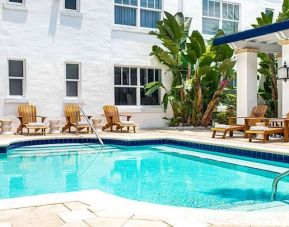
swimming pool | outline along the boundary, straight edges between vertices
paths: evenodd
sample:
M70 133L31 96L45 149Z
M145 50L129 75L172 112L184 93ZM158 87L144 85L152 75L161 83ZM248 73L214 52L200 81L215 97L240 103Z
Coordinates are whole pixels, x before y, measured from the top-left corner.
M246 157L240 157L192 148L167 144L161 144L136 146L107 145L101 153L99 145L90 143L70 143L68 144L49 144L17 147L9 150L6 154L0 154L0 198L12 198L22 196L96 189L126 198L135 200L167 205L186 207L217 209L229 209L269 202L272 182L277 173L289 168L289 164L269 161ZM277 197L279 201L289 199L289 182L283 181L279 184Z

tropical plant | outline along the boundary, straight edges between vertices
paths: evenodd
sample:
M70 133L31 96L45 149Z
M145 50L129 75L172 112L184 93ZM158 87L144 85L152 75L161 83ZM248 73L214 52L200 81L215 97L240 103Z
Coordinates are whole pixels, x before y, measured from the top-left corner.
M269 117L278 117L278 94L277 77L278 65L277 60L277 56L272 53L259 53L258 56L260 60L258 72L260 76L259 81L261 82L258 90L258 94L264 101L268 105L269 109ZM252 25L255 28L274 23L274 17L273 12L267 13L262 12L260 17L256 18L257 23ZM280 22L289 19L289 0L283 0L282 10L277 17L276 22Z
M161 88L165 91L162 103L166 111L169 103L171 105L175 119L180 119L180 123L187 124L208 126L211 121L213 112L220 101L221 95L234 76L233 69L236 62L232 60L233 50L227 45L214 46L211 41L206 45L202 35L197 31L188 32L191 26L191 18L185 18L182 13L178 13L174 16L165 11L165 18L157 23L158 30L150 33L158 38L162 42L162 46L153 45L151 55L157 58L159 62L166 66L167 70L166 74L172 74L172 82L169 88L165 87L163 83L159 82L153 82L146 85L146 93L149 95ZM218 31L217 37L224 35L222 31Z

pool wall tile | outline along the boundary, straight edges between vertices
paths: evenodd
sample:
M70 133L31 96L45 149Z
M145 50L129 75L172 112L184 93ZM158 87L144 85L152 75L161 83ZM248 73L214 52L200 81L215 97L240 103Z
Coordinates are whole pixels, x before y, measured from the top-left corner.
M176 145L184 147L188 147L196 149L200 149L218 153L228 154L232 155L243 156L252 158L256 158L265 160L281 162L285 163L289 163L289 156L287 155L270 153L268 152L263 152L251 150L241 149L229 147L225 147L214 145L193 142L176 140L170 139L159 139L137 140L131 140L109 139L103 139L104 144L109 144L129 146L154 145L163 144L172 145ZM32 140L17 142L11 144L7 147L0 147L0 153L7 153L8 150L14 149L23 146L37 145L50 144L77 143L95 143L99 144L99 141L95 138L62 138L58 139L52 139L46 140L42 139L38 140Z

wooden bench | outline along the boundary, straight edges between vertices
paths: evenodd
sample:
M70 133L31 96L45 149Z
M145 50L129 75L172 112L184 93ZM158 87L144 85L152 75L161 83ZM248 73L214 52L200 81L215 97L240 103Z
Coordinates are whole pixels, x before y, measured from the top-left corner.
M257 135L258 134L263 135L263 140L262 140L264 143L268 141L269 141L269 136L273 134L284 134L284 128L267 128L269 129L261 130L248 130L244 132L248 135L249 141L250 142L252 142L252 139L253 135Z
M221 132L223 133L222 135L222 139L225 139L226 138L226 134L229 132L230 133L230 137L234 136L233 135L234 130L235 131L244 130L244 126L242 125L227 125L229 126L222 128L224 127L217 127L211 128L212 134L212 138L215 138L217 132Z

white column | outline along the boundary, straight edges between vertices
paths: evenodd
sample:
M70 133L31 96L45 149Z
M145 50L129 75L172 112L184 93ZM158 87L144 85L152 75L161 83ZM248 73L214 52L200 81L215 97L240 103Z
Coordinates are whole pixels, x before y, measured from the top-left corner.
M282 116L285 117L289 111L289 83L288 79L285 83L285 81L282 81ZM288 66L289 60L289 40L286 40L281 42L282 48L282 60L284 64L285 60Z
M282 110L282 101L283 91L282 86L283 82L280 80L277 81L278 97L278 117L281 118L282 118L283 113ZM282 58L282 54L278 54L277 56L278 62L278 68L282 66L283 64Z
M250 115L252 109L257 103L257 50L253 49L242 49L237 51L237 108L237 117L245 117ZM237 123L244 123L241 119Z

